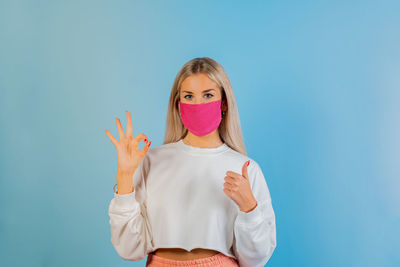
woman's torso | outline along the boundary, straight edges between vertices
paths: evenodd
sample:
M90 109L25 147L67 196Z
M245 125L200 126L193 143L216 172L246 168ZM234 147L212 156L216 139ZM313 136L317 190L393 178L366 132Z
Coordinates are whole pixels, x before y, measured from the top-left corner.
M219 252L231 257L235 257L232 247L234 237L233 230L234 222L238 212L238 205L223 192L226 172L229 170L234 172L241 173L244 162L249 158L225 146L208 150L186 146L180 141L176 143L170 143L151 149L143 161L143 181L138 177L134 177L135 188L138 189L136 196L140 199L145 199L144 207L146 212L147 226L152 238L152 245L156 247L153 254L162 257L172 259L189 259L204 258L216 255ZM253 171L249 167L249 175Z

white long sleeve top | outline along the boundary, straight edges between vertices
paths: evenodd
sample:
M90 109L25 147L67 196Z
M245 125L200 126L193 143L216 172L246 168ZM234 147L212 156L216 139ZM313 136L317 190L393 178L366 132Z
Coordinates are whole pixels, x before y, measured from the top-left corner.
M195 248L213 249L236 259L241 267L253 267L264 266L270 258L276 246L276 233L275 216L268 187L262 171L257 162L248 157L232 149L225 143L216 148L201 148L184 144L182 139L176 142L161 145L150 149L134 173L133 182L134 192L121 195L115 192L108 211L110 219L111 233L111 241L119 256L126 260L137 261L159 248L180 248L190 251ZM241 211L236 203L223 192L226 174L228 170L242 174L242 165L250 159L250 163L247 168L250 185L258 204L255 209L247 213Z

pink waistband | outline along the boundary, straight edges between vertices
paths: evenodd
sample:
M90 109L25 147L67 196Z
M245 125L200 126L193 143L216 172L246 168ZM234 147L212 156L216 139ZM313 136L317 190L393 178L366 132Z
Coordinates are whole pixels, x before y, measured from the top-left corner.
M174 260L165 258L149 253L147 259L146 266L152 267L163 266L214 266L233 267L237 267L239 266L237 262L234 258L228 256L222 253L217 254L209 257L191 260Z

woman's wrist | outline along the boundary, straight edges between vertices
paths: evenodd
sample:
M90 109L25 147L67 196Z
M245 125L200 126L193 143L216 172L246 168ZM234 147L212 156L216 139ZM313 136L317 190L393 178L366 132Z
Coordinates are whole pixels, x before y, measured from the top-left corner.
M256 208L258 204L256 200L255 203L255 204L250 205L249 204L250 208L241 209L239 210L246 213L250 212Z
M117 173L117 190L113 191L116 193L121 195L124 194L128 194L133 192L134 191L133 182L133 178L134 172L126 172L118 170Z

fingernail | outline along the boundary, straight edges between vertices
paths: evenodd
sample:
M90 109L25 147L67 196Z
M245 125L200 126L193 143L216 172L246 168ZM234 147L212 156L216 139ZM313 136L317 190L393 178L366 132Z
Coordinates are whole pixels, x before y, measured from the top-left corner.
M151 140L149 143L149 147L151 144Z
M144 142L147 142L147 139L144 139Z
M247 166L249 166L250 160L249 160L247 164Z

